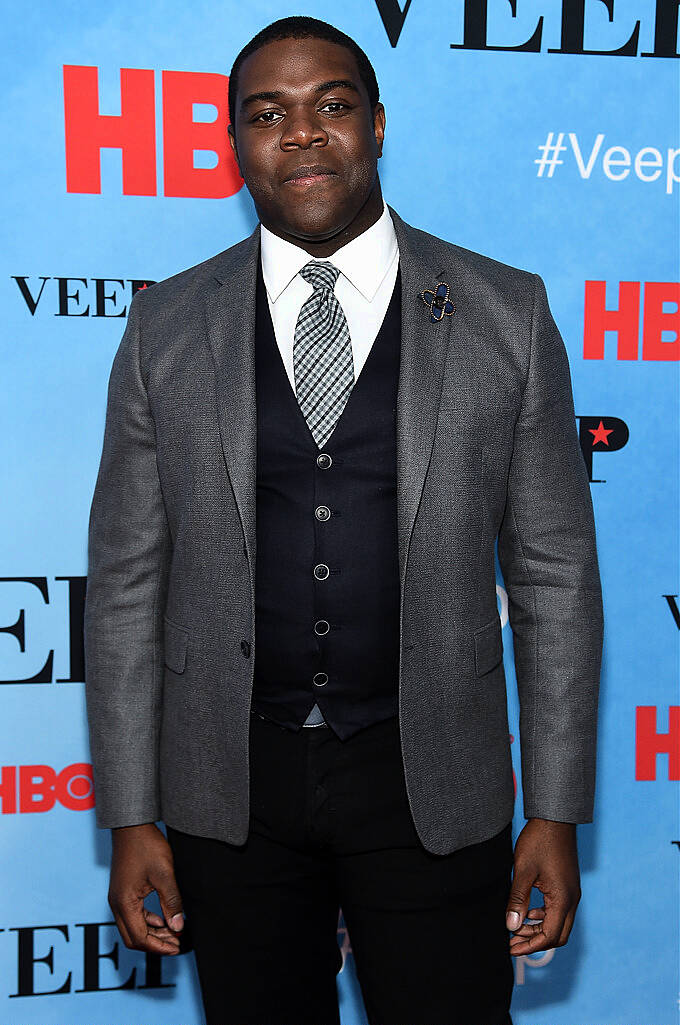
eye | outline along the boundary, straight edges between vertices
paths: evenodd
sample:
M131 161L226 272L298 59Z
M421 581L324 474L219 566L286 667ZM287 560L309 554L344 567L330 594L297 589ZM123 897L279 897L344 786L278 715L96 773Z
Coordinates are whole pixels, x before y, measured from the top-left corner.
M344 109L348 109L348 105L341 101L329 101L320 108L321 111L327 110L329 108L335 108L329 111L331 113L337 113Z
M282 116L278 111L268 110L257 115L253 118L253 122L262 121L266 124L270 124L274 123L276 119L282 117Z

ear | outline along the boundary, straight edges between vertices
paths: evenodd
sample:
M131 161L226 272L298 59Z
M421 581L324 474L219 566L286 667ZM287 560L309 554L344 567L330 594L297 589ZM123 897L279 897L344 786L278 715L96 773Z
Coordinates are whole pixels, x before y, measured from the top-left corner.
M386 119L384 105L379 101L375 107L373 115L373 123L378 155L379 159L382 155L384 136Z
M241 169L238 154L234 129L232 124L229 124L227 129L228 139L238 167L241 173Z

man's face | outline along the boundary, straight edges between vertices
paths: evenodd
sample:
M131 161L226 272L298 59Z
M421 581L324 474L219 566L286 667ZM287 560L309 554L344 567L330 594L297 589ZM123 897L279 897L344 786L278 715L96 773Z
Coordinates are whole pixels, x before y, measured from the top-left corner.
M379 103L373 112L353 55L342 46L322 40L310 38L277 41L266 44L243 61L240 72L234 125L230 127L230 140L242 174L263 225L285 238L311 241L329 239L360 219L370 197L380 197L376 162L381 154L384 130L384 109Z

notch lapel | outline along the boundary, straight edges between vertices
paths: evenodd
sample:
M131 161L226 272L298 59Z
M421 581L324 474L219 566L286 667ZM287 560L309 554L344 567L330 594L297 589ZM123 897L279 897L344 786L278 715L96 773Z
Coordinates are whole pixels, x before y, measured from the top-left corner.
M389 207L397 238L402 279L402 328L400 368L397 401L397 486L399 559L402 594L404 587L408 549L433 445L440 403L444 369L449 343L458 328L457 315L443 317L438 323L430 323L428 310L420 295L425 288L433 288L449 272L440 265L422 242L422 234L407 224ZM450 281L452 299L456 299L455 283Z
M208 339L214 362L218 419L222 447L229 477L241 519L249 562L254 567L256 531L255 509L256 505L256 469L257 435L255 361L255 305L257 270L260 246L260 224L250 236L225 252L214 274L222 285L207 298L205 307Z

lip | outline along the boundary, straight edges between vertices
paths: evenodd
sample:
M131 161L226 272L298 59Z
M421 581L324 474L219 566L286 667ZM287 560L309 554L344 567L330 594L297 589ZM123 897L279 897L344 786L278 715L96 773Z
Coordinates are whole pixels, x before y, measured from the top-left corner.
M286 184L290 184L296 186L307 186L328 180L329 178L337 176L337 173L327 166L321 165L301 165L292 172L284 181Z

